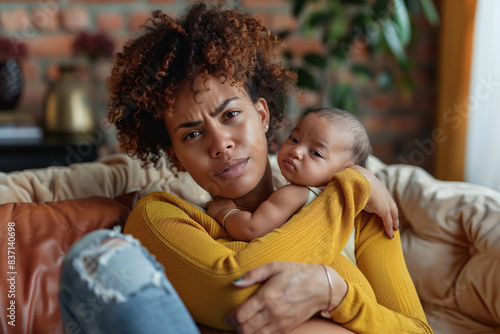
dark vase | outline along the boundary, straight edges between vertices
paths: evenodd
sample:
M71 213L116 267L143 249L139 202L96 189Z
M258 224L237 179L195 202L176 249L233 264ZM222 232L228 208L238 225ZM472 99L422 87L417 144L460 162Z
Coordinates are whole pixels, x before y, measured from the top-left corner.
M17 62L13 57L4 62L0 62L0 110L10 110L14 109L17 105L20 96L22 92L24 83L23 79L22 72Z

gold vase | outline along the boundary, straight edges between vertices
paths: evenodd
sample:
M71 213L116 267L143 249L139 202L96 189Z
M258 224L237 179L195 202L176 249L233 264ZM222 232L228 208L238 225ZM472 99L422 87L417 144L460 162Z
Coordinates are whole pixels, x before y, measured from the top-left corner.
M61 68L61 75L59 80L50 86L45 97L43 117L43 129L46 134L79 135L94 130L94 118L90 101L88 85L75 77L74 72L75 68L66 66Z

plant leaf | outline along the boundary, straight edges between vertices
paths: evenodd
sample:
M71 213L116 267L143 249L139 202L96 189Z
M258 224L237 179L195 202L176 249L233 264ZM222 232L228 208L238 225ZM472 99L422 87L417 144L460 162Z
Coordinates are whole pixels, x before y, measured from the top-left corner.
M400 39L403 45L408 45L410 41L411 37L411 26L409 17L408 10L403 0L394 0L394 17L397 24Z
M304 61L312 65L322 69L326 67L327 61L326 57L323 56L318 54L311 53L309 54L308 54L303 57Z
M425 16L430 23L435 26L439 24L439 22L440 22L438 13L434 4L431 0L420 0L420 3L424 12Z
M368 80L372 78L373 76L373 74L370 68L366 66L358 64L355 64L351 66L351 70L356 76L357 77L363 80Z
M332 89L331 94L331 102L332 106L341 109L343 109L352 113L354 112L355 108L355 96L354 91L352 87L349 83L339 83Z
M404 66L407 62L407 57L402 44L400 40L395 27L395 23L392 20L388 19L382 22L382 28L385 39L389 48L399 64Z
M341 14L342 15L336 15L331 25L327 35L328 35L328 38L331 42L331 40L336 41L344 35L345 35L346 30L349 26L349 23L347 22L347 18L346 16Z
M298 18L304 8L307 1L308 0L294 0L292 12L293 12L294 17Z
M330 20L334 17L334 14L327 12L321 11L316 12L312 13L309 19L309 25L312 27L320 26L324 25Z
M318 89L317 88L316 82L314 76L307 71L302 68L297 68L294 70L296 70L298 77L297 85L300 87L309 89L314 90Z
M347 5L352 4L362 4L366 3L366 0L340 0L340 2Z
M375 14L379 13L379 12L387 9L389 0L376 0L375 4L373 6L373 11Z

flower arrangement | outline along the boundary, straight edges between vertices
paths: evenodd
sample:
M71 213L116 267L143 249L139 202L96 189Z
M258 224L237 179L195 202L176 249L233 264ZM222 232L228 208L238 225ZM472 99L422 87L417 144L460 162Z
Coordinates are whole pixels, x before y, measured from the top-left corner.
M9 59L13 58L17 60L21 60L27 57L27 53L28 55L26 44L7 37L0 36L0 62L5 62Z
M81 32L75 39L73 43L73 53L79 55L83 55L87 57L91 63L95 63L99 58L105 59L112 58L115 46L113 41L110 37L103 33L89 34L91 33Z

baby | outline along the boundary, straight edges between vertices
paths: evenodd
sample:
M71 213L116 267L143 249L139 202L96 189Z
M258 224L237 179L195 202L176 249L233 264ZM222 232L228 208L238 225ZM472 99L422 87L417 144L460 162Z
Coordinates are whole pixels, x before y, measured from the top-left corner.
M332 176L350 165L355 164L364 167L371 148L366 130L357 118L348 112L332 108L319 108L308 113L291 132L288 138L279 150L278 157L279 167L283 175L290 183L275 190L268 199L259 206L253 213L239 210L231 200L217 200L207 203L207 213L218 221L235 240L248 241L261 237L282 225L295 213L316 198L330 181ZM342 253L355 264L354 249L354 230Z

